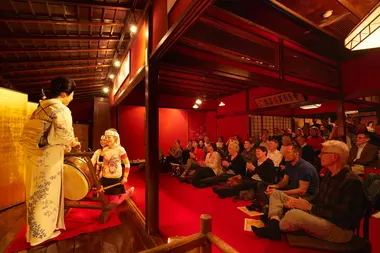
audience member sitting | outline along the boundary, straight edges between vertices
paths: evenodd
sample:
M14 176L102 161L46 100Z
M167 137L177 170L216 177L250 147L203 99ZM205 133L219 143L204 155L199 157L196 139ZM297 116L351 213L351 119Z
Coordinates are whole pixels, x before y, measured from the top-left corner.
M267 150L264 146L260 146L256 148L256 153L257 159L255 163L247 162L247 171L242 183L229 187L218 188L214 187L213 189L215 193L219 195L221 198L233 196L238 196L240 191L245 190L253 189L257 192L257 183L263 183L264 187L274 182L275 172L275 168L273 163L271 159L268 159L267 154Z
M299 136L304 136L304 133L302 129L301 128L297 128L295 132L295 138L297 138Z
M203 140L201 138L198 143L199 143L198 148L203 150L204 157L205 157L208 151L207 152L207 147L205 145Z
M280 163L281 163L283 159L283 155L281 153L277 148L278 148L278 141L275 139L270 140L268 147L269 146L267 157L273 161L275 167L280 167Z
M206 184L202 184L202 179L213 177L220 175L222 173L221 164L221 159L220 155L217 151L216 144L214 143L209 143L207 147L208 151L205 161L201 161L198 163L199 167L197 168L195 173L191 180L193 186L198 188L202 188L208 186L206 182Z
M247 164L247 162L254 163L255 163L257 159L256 156L255 148L253 147L254 145L254 141L253 143L252 139L249 139L244 142L244 150L241 154Z
M218 142L217 140L216 145L218 150L223 150L224 152L225 147L224 140L222 136L221 136L218 138Z
M192 147L192 142L194 141L190 140L189 139L187 146L186 145L186 150L191 151Z
M371 134L371 144L372 144L378 147L379 149L380 147L380 124L376 124L378 125L375 125L374 129L374 133Z
M329 123L329 120L325 118L324 118L320 121L322 122L322 126L328 131L326 132L331 132L333 128L333 124Z
M314 127L318 129L320 129L321 124L318 123L317 124L318 120L317 118L313 118L312 120L313 124L312 123L311 128Z
M180 145L180 141L178 140L177 139L174 143L173 147L171 148L170 149L168 153L169 154L166 158L166 161L170 163L175 163L182 164L182 151Z
M313 126L313 127L310 128L310 135L307 139L307 144L311 146L313 146L312 147L314 151L316 156L318 156L320 152L322 146L321 145L324 141L324 140L320 134L319 128L317 128Z
M280 129L278 128L274 128L274 135L270 138L272 139L276 139L278 143L279 146L278 147L279 151L282 145L281 141L282 139L282 135L280 133Z
M281 240L280 231L291 232L302 230L310 235L319 239L337 243L344 243L349 242L354 234L354 231L360 222L363 216L365 208L365 198L363 186L361 180L347 167L345 167L349 152L347 145L339 141L328 141L323 144L321 155L322 165L330 170L325 176L320 186L320 190L314 199L309 202L302 198L297 198L291 197L280 191L274 191L270 197L269 216L268 226L264 228L257 228L252 225L252 229L257 236L264 237L274 240ZM284 214L284 208L291 209Z
M358 174L364 174L364 167L375 167L378 159L378 148L375 146L369 143L369 137L367 133L359 133L356 137L356 146L352 147L349 153L348 163L353 171Z
M310 132L310 127L309 123L305 123L303 128L302 128L305 138L306 138L310 135L309 130Z
M204 153L202 149L198 148L198 142L197 140L193 140L192 145L193 148L191 152L190 153L190 160L189 158L186 164L185 171L181 174L180 179L181 180L186 179L184 178L188 175L192 176L195 172L196 167L197 168L198 163L204 161Z
M312 147L306 143L306 140L304 136L298 136L296 140L298 144L301 148L301 155L302 159L303 159L311 163L312 165L314 162L315 156L314 151Z
M204 144L207 148L210 143L210 140L208 136L206 134L203 139L204 140Z
M231 177L238 175L240 175L244 178L245 172L246 164L243 157L239 153L239 144L237 140L233 140L229 142L228 149L229 154L226 160L222 161L222 168L224 172L219 175L214 177L210 177L203 180L202 179L202 184L204 184L204 186L208 186L217 185L218 183L225 182Z
M260 142L259 146L262 146L268 149L269 145L268 147L269 143L269 136L267 134L263 134L261 138L261 142Z
M290 146L288 145L292 145L292 142L290 137L286 135L285 135L283 136L282 137L282 141L281 139L282 145L280 151L283 155L285 147Z
M375 131L374 125L375 125L374 121L369 121L367 124L367 131L370 133L374 133Z
M300 154L301 150L299 146L295 145L289 145L284 148L284 156L286 164L284 172L285 174L282 180L277 184L268 186L267 189L263 188L259 188L259 191L261 199L266 205L268 202L268 198L264 195L270 196L275 190L279 190L284 193L288 195L296 196L306 198L310 198L315 195L318 189L319 180L319 176L314 166L308 162L300 158ZM277 198L280 195L276 194Z
M374 209L379 211L380 207L380 175L372 173L368 173L364 181L364 186L365 190L368 200L374 203ZM377 213L372 216L379 219L380 219L380 211L377 212Z

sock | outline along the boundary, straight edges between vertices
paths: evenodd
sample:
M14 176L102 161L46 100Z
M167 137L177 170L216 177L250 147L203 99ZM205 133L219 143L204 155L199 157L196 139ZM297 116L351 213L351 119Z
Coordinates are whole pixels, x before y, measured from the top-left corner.
M279 226L279 221L275 219L270 219L268 222L268 228L267 226L268 232L268 238L272 240L280 241L281 239L281 232Z

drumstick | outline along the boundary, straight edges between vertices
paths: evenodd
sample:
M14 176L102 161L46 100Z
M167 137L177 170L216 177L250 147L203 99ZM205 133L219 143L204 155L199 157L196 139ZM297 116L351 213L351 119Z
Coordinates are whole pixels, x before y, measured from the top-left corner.
M100 191L104 191L117 186L122 185L122 183L118 183L105 187L102 186L101 189L98 190L98 193Z

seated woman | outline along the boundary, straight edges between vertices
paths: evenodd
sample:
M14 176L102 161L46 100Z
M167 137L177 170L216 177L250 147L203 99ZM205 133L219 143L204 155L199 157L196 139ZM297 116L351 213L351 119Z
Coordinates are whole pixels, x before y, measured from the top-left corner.
M273 161L267 157L267 150L264 146L259 146L256 150L257 161L253 164L251 163L247 163L247 171L242 183L231 187L213 188L215 193L219 195L222 198L232 196L238 196L241 190L245 190L254 189L257 193L257 185L260 183L268 185L272 184L274 181L276 171L274 165Z
M239 142L235 140L229 142L228 149L229 155L226 160L225 159L222 163L222 170L225 171L225 172L213 177L209 177L202 180L202 183L203 187L215 185L221 182L225 182L231 177L238 175L244 176L245 174L245 163L244 159L239 152Z
M177 141L175 141L173 146L169 151L169 156L165 158L168 163L175 163L182 164L182 150L180 146L178 139Z
M195 172L195 170L200 162L204 161L204 154L203 150L199 148L197 140L193 140L192 145L193 148L191 152L190 153L190 157L187 161L186 165L185 170L181 175L179 178L181 179L179 180L184 180L187 175L192 176Z
M220 154L215 150L217 150L216 145L215 143L210 143L207 147L208 151L208 153L206 156L206 160L201 162L199 162L199 167L197 168L195 173L191 181L193 186L197 188L201 188L209 186L208 185L202 183L204 179L217 176L222 172L221 165L221 159Z

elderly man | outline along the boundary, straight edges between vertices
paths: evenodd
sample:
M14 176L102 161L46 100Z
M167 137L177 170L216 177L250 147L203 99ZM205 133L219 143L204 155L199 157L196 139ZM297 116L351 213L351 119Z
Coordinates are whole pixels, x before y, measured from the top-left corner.
M270 198L269 217L268 227L262 228L251 227L258 237L266 237L273 240L281 240L280 231L290 232L302 230L316 238L336 243L344 243L350 241L354 233L354 230L358 225L364 214L365 202L365 197L364 190L361 179L347 167L346 163L349 153L348 147L345 143L337 141L328 141L323 144L320 156L322 165L329 170L321 183L319 191L313 200L309 202L304 199L291 197L280 191L273 192ZM283 206L290 210L284 214ZM276 201L279 198L281 202Z

